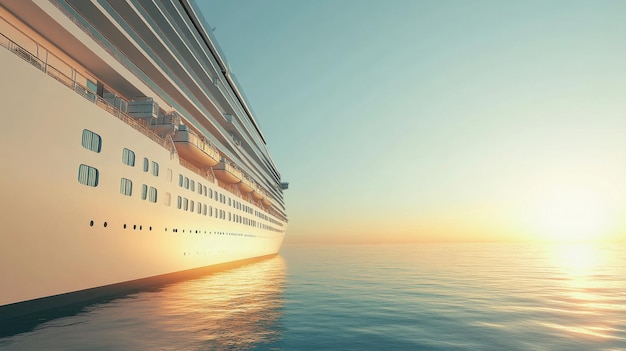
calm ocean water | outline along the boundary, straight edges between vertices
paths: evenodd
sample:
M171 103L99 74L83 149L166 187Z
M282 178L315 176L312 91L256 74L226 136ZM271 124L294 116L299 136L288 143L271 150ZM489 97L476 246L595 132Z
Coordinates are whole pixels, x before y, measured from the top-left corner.
M514 244L422 244L410 245L302 247L284 247L280 256L249 265L88 306L81 312L47 321L26 332L0 339L0 349L7 350L548 350L626 350L626 246L573 244L552 245Z

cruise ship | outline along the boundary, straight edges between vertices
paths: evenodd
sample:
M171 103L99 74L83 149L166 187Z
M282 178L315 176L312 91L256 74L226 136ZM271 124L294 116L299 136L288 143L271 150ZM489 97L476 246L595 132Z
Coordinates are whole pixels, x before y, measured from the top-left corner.
M21 310L28 311L64 303L171 275L278 254L284 238L288 221L282 193L286 189L252 111L197 5L191 0L0 0L0 156L0 217L0 315Z

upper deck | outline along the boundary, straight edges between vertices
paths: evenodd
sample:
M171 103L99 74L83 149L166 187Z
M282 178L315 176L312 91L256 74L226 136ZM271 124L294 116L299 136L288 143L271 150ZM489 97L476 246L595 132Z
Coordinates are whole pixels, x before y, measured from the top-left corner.
M15 29L38 37L33 51L46 64L56 64L68 76L83 76L87 87L92 86L97 95L111 94L127 101L142 97L151 97L165 113L174 111L180 115L183 122L216 146L224 158L234 163L246 174L265 189L275 201L275 207L286 218L280 185L280 176L270 156L264 139L244 99L229 73L226 63L210 34L205 31L203 21L192 4L187 0L155 2L110 0L87 1L71 0L9 2L3 5L20 23ZM67 63L67 70L60 62Z

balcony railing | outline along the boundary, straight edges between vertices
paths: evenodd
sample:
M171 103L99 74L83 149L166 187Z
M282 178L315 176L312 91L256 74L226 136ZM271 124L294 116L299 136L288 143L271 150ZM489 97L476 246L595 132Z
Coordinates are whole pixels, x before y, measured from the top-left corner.
M58 81L78 94L124 122L171 152L175 152L175 147L165 139L161 137L147 127L144 122L134 119L124 112L109 103L73 79L67 76L52 66L47 64L30 52L8 38L4 34L0 33L0 45L4 47L35 67Z
M59 70L43 61L35 55L10 39L0 32L0 46L5 48L47 75L53 78L68 88L72 89L76 93L114 116L168 150L173 154L177 153L174 143L171 136L164 138L160 136L150 129L145 121L133 118L125 112L121 110L70 77L66 75ZM180 165L212 182L216 182L215 175L211 172L207 172L200 169L179 157ZM236 195L241 196L239 192L235 186L219 185ZM216 147L207 140L204 140L210 148ZM61 62L74 70L74 68L65 62ZM268 207L267 211L272 214L272 209Z

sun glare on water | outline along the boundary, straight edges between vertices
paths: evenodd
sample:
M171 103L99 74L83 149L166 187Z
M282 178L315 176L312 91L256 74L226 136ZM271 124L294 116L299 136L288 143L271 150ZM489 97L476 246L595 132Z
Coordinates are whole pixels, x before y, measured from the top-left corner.
M580 187L581 188L569 188L553 189L545 194L540 200L533 220L537 231L543 240L554 241L576 241L597 240L606 237L609 233L613 218L611 214L608 198L597 191Z

